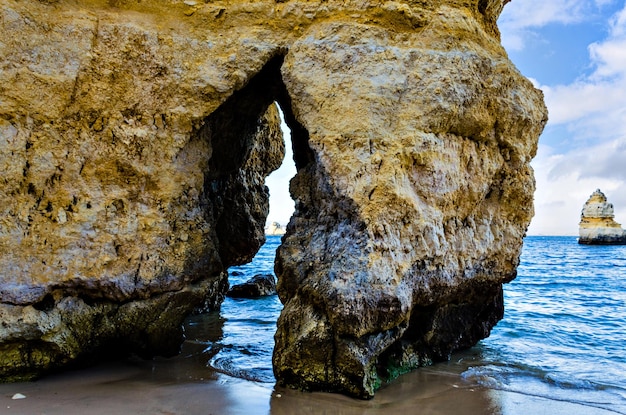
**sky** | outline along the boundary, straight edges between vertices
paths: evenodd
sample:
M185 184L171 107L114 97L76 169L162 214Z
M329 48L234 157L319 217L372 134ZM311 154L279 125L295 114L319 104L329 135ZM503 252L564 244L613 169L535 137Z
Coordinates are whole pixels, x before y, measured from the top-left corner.
M506 5L498 23L500 28L503 44L513 62L544 94L549 113L549 121L539 141L539 151L532 163L537 184L535 196L535 215L528 230L528 235L577 235L582 206L596 188L600 188L615 207L616 220L626 225L626 0L513 0ZM283 166L265 181L270 188L270 212L268 222L277 221L285 226L293 210L293 205L288 192L288 181L295 173L291 154L287 154ZM289 140L288 129L284 126L285 138Z
M289 181L296 174L296 170L290 141L290 131L285 122L283 112L279 109L281 120L281 127L286 144L286 152L283 163L279 169L270 174L266 179L265 184L269 187L270 197L270 211L265 224L276 222L285 227L289 221L295 207L289 192Z
M499 20L503 44L511 59L525 76L531 79L544 93L549 113L549 121L539 141L538 154L531 164L534 168L537 185L535 196L535 214L528 231L528 235L577 235L582 206L596 188L600 188L615 207L616 221L626 224L626 2L622 0L513 0L505 8Z

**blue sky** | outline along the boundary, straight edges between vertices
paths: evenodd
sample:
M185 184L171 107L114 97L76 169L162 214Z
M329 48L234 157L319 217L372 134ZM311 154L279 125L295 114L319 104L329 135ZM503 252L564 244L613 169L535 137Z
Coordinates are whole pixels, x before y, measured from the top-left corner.
M538 155L532 163L536 175L535 216L527 233L533 235L577 235L582 205L596 188L600 188L615 206L616 221L626 224L626 0L513 0L505 6L499 21L503 44L514 64L544 92L550 119L540 140ZM267 179L266 183L270 188L270 215L267 220L287 224L294 206L288 194L288 181L296 173L289 153L282 168Z
M529 229L529 234L561 235L577 235L582 205L596 188L600 188L614 205L618 222L626 221L626 5L624 0L514 0L505 7L499 21L503 44L516 66L544 92L550 119L540 140L538 154L532 163L537 181L537 190L535 196L535 216Z

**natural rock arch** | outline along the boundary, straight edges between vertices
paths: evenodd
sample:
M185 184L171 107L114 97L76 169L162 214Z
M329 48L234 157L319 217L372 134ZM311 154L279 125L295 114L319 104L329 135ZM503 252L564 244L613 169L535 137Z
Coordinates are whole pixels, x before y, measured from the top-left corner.
M3 61L7 69L0 72L0 163L5 173L0 189L0 317L0 351L3 379L26 377L68 363L110 345L147 354L174 352L182 319L195 308L216 308L224 296L227 267L250 260L262 242L268 198L262 180L278 165L283 153L274 100L283 107L292 135L297 174L290 186L297 207L277 256L278 291L285 308L279 320L273 364L278 383L303 389L336 391L369 398L381 384L410 369L437 360L484 337L502 315L502 284L515 277L522 239L532 214L533 174L529 165L547 116L541 93L512 66L499 42L496 20L506 1L358 2L167 2L80 2L22 3L2 0Z
M277 119L274 104L280 105L287 124L291 131L291 142L287 144L292 146L296 168L306 166L310 161L311 155L308 146L308 133L296 120L291 109L291 101L281 77L280 69L284 60L284 54L279 54L270 59L254 77L242 89L237 91L210 115L206 119L204 125L198 130L197 135L211 141L212 153L207 166L205 183L207 199L223 205L216 221L216 229L219 234L231 238L227 240L220 239L219 253L224 263L235 265L250 261L260 246L246 246L249 240L264 240L259 224L264 224L267 213L268 195L263 183L264 178L279 167L284 157L284 143ZM257 174L257 169L262 177L256 183L258 189L254 194L263 196L257 203L265 206L256 214L251 216L237 208L243 204L231 197L225 189L230 189L234 186L241 186L239 197L245 197L249 181L237 175L251 173ZM265 158L250 156L255 146L275 154L280 157ZM271 114L272 124L267 127L267 134L260 134L268 110ZM254 234L245 234L251 230ZM232 216L239 214L240 218Z

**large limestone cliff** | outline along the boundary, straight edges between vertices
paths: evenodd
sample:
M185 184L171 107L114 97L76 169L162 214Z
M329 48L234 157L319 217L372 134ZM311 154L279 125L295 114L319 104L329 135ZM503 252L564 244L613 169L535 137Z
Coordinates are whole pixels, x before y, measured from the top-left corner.
M604 193L598 188L589 198L584 205L581 214L581 220L579 224L579 236L578 243L592 245L626 245L626 230L622 229L621 225L614 220L614 208L612 204L608 202Z
M280 103L291 131L297 174L289 187L297 205L276 261L279 294L285 306L278 323L274 363L278 383L310 390L330 390L370 398L378 386L404 371L437 360L484 337L502 316L502 284L514 278L523 236L532 215L533 174L529 164L547 116L541 94L514 68L500 44L496 22L505 0L380 2L357 1L132 1L60 0L40 3L0 0L0 164L5 172L0 183L0 353L2 377L22 376L56 367L107 347L150 354L174 351L181 319L195 308L217 308L226 289L225 268L250 260L262 242L268 201L263 179L280 164L284 151L274 101Z
M282 162L284 150L278 113L269 94L256 95L266 88L267 71L260 70L274 52L262 44L248 45L243 38L222 39L222 35L186 26L186 5L173 5L168 13L149 10L141 13L103 4L60 2L54 4L4 1L0 14L0 50L2 66L0 73L0 224L0 378L24 378L95 353L134 351L144 354L176 353L182 339L181 321L195 309L217 309L228 287L226 267L249 261L264 241L264 225L269 205L264 178ZM257 55L243 52L255 47Z

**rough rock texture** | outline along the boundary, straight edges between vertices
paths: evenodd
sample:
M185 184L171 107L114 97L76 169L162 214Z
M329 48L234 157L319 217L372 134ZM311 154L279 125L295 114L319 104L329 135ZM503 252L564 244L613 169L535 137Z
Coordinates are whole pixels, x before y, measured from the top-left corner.
M33 2L0 0L0 168L0 301L0 377L22 376L60 365L112 345L149 354L174 347L171 334L191 309L218 306L225 289L226 267L250 260L262 242L268 200L262 179L280 163L283 148L276 110L270 103L278 101L290 126L297 173L290 186L297 206L277 258L278 290L285 307L278 324L274 362L276 378L283 385L370 397L383 381L484 338L502 314L501 284L514 278L523 236L532 215L533 174L529 164L547 116L540 93L514 69L500 45L496 21L506 0L360 1L144 1L64 0Z
M276 282L273 274L257 274L244 283L235 285L230 288L226 294L226 296L236 298L249 298L249 299L272 295L276 295Z
M183 9L169 23L150 13L138 13L98 4L17 2L3 1L0 13L0 165L3 172L0 191L0 379L23 379L94 353L133 351L145 354L175 354L182 339L181 322L194 309L218 308L228 287L226 267L249 261L264 241L263 227L268 211L268 193L263 179L281 164L284 153L278 113L270 98L250 99L250 92L265 80L251 77L259 73L268 53L237 59L248 73L234 71L227 54L221 63L207 37L219 39L219 35L185 33Z
M515 278L523 236L533 214L534 177L529 164L547 116L540 93L512 67L488 23L496 19L481 8L486 2L429 2L438 6L432 11L415 5L404 10L415 18L413 29L404 32L392 26L340 21L320 22L294 43L286 57L282 72L298 119L309 134L310 158L290 184L297 206L277 255L278 292L285 306L279 319L273 367L279 383L307 389L337 390L359 397L371 397L380 384L420 365L447 358L452 351L472 345L487 335L503 314L501 285Z
M626 244L626 230L622 229L621 225L614 220L614 208L612 204L608 202L604 193L597 189L586 202L581 213L581 220L579 224L579 235L578 244L605 245L622 245Z

